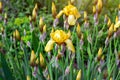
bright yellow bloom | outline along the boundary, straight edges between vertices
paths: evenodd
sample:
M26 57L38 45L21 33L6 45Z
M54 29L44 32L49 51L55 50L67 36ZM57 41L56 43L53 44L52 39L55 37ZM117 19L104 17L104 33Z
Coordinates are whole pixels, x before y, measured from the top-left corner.
M57 18L59 18L62 14L66 14L64 15L68 16L68 18L73 20L75 25L75 20L76 20L81 16L79 12L76 7L71 4L68 4L68 6L66 6L63 8L64 9L60 11L56 17ZM69 19L69 23L71 22ZM73 25L73 23L69 24L72 25L71 24ZM74 17L73 18L73 16L74 16Z
M59 46L60 45L64 43L66 43L68 49L72 51L74 54L75 52L75 50L71 40L69 39L70 37L70 32L66 33L62 30L56 30L55 32L51 32L50 34L51 38L46 45L45 50L46 52L50 52L48 51L52 50L54 42L55 44L56 42Z
M81 69L80 69L77 75L76 80L81 80Z
M69 35L64 32L65 31L60 30L56 30L56 31L50 34L51 38L58 44L61 44L65 42L65 40L69 38L71 36L67 36Z
M55 19L57 14L55 3L54 5L54 2L52 2L52 3L52 14Z

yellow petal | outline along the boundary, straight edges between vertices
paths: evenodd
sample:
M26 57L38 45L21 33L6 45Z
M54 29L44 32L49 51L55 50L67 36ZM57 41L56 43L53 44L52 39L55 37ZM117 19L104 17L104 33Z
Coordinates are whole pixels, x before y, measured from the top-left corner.
M57 15L56 18L60 18L60 17L63 13L62 9Z
M114 27L116 28L120 27L120 21L118 21L115 25Z
M80 69L77 75L76 80L81 80L81 71Z
M36 56L34 52L34 50L32 50L30 60L30 65L34 65L36 57Z
M73 45L71 40L70 39L66 39L68 40L65 40L65 42L67 46L68 49L72 51L72 53L75 53L75 49Z
M75 25L76 21L75 17L73 16L75 15L69 15L68 17L68 21L69 25Z
M69 30L67 34L68 35L68 39L71 35L71 31Z
M48 52L53 49L53 46L54 42L51 38L46 45L45 47L45 51Z
M65 40L69 38L69 35L67 34L62 30L57 30L54 32L50 33L51 38L58 44L60 45L61 44L65 42Z

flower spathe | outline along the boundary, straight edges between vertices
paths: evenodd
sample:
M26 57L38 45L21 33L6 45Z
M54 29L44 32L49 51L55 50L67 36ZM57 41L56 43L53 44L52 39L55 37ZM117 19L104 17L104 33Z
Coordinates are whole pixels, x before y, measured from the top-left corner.
M75 49L73 45L71 40L69 39L70 37L70 32L66 33L62 30L56 30L55 32L51 32L50 34L51 38L46 45L45 50L47 52L48 52L53 49L53 44L56 43L59 45L64 44L62 43L66 43L68 49L72 51L74 53L75 53Z

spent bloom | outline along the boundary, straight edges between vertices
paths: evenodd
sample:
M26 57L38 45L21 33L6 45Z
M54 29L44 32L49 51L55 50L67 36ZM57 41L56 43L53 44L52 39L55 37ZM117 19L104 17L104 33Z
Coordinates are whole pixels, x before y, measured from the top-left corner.
M51 39L49 40L45 47L45 51L48 52L50 52L53 48L54 43L58 44L59 45L64 44L65 43L68 49L72 51L74 53L75 53L75 49L73 45L71 40L69 39L70 37L70 32L66 33L62 30L56 30L54 33L53 30L50 34Z

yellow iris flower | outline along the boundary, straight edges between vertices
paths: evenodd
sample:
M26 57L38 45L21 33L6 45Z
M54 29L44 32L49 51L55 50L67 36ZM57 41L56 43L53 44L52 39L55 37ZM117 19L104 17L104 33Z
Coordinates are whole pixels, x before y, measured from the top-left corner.
M57 14L56 18L60 18L61 15L64 14L68 17L68 21L69 25L74 25L77 19L81 16L79 12L76 7L69 3L67 7L66 5L63 9L64 10L62 10Z
M51 38L46 45L45 50L47 52L48 52L53 49L53 44L56 43L59 45L64 44L62 43L66 43L67 48L73 52L74 53L75 53L75 49L73 45L71 40L69 39L70 37L70 32L66 33L62 30L56 30L54 33L53 30L50 34Z

